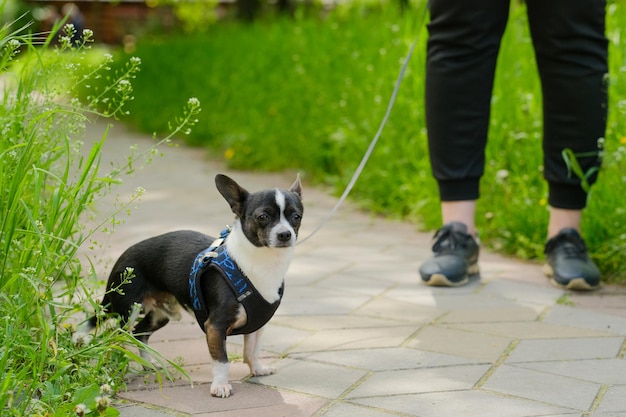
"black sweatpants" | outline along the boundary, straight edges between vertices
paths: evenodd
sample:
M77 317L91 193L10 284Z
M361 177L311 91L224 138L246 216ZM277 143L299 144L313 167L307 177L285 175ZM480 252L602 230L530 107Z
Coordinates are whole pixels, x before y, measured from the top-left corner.
M426 117L430 155L434 176L438 182L441 201L476 200L479 196L479 179L483 175L492 89L498 52L508 16L510 0L429 0L430 16L426 71ZM544 176L549 185L549 203L552 207L568 209L583 209L586 203L586 195L577 176L569 173L562 156L563 149L571 148L576 154L594 152L596 156L577 158L584 172L599 166L598 140L605 135L607 111L608 42L605 36L605 0L526 0L528 19L543 92L543 126ZM589 180L592 184L596 178L594 174Z

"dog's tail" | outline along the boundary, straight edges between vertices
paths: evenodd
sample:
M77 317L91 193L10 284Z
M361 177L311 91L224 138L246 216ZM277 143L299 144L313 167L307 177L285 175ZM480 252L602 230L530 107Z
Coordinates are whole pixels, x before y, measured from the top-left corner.
M109 312L109 308L111 304L111 299L108 290L104 295L100 303L101 307L100 306L101 310L100 314L95 314L87 320L87 324L89 325L91 329L95 328L99 323L103 316L105 314Z

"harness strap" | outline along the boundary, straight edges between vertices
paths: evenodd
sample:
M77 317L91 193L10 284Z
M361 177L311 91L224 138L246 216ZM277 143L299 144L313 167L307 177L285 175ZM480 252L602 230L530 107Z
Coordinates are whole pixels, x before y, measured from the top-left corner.
M195 316L198 323L202 330L205 331L204 324L209 317L210 311L203 298L201 280L209 268L214 268L230 287L238 301L244 306L247 314L247 321L244 326L234 329L231 335L252 333L266 324L274 314L280 304L284 291L284 281L279 290L279 300L271 304L265 300L247 277L238 267L222 244L231 229L225 229L218 240L213 242L211 246L197 255L191 270L189 281L189 289Z

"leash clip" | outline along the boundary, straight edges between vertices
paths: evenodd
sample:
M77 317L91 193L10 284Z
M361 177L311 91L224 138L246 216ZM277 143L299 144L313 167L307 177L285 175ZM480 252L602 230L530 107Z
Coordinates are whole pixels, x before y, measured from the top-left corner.
M231 231L232 230L231 226L227 225L226 226L220 233L220 237L216 239L213 241L207 251L211 251L211 254L206 254L212 258L217 256L217 254L213 251L217 248L221 246Z

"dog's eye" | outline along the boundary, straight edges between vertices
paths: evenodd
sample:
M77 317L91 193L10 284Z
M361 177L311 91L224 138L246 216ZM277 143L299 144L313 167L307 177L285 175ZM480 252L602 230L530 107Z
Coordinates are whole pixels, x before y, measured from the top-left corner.
M261 214L257 216L257 221L260 223L265 223L269 221L270 217L268 214L264 213Z
M299 213L295 213L291 216L293 221L300 221L302 217Z

